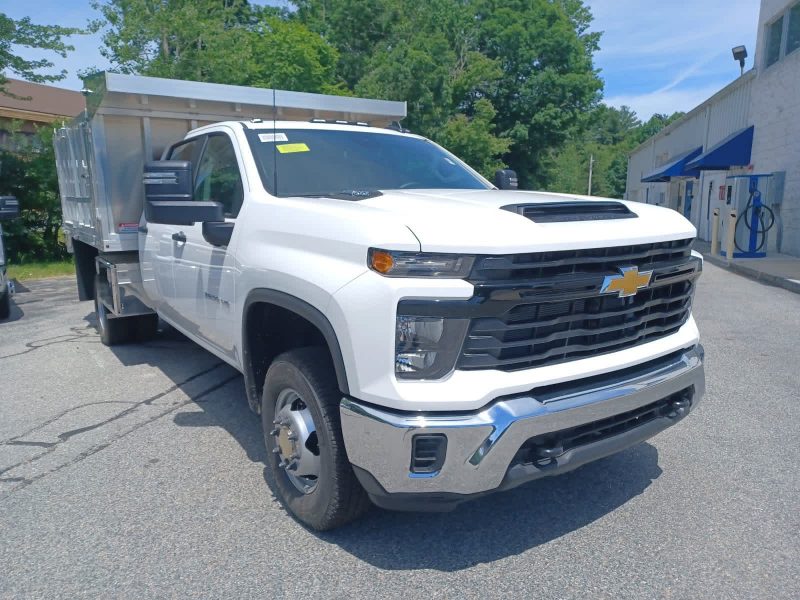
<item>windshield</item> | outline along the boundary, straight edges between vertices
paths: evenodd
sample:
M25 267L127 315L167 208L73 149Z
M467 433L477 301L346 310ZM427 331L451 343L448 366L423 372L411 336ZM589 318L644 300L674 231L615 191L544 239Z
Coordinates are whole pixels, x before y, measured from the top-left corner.
M246 130L265 188L272 194L278 196L312 196L347 195L354 198L367 197L374 191L392 189L488 189L486 183L462 165L458 159L427 140L412 137L373 132L314 129L282 129L278 130Z

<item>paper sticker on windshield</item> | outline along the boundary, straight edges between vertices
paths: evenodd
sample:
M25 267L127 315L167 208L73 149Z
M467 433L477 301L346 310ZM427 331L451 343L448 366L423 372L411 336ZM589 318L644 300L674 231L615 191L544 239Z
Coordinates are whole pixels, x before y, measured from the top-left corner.
M260 133L258 135L260 142L284 142L289 141L285 133Z
M310 151L309 147L304 143L294 143L290 144L281 144L275 146L279 153L283 154L303 152L307 152Z

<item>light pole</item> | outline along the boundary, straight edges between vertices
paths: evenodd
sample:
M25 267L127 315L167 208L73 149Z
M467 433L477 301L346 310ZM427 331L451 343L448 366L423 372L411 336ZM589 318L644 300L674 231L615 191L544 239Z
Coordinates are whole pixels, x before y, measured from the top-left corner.
M594 161L593 154L590 154L589 166L588 183L588 190L587 195L592 196L592 187L593 165Z

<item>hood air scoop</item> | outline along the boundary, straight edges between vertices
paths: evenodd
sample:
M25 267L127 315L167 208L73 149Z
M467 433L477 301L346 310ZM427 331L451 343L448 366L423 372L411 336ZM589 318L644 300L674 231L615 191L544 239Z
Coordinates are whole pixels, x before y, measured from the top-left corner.
M571 201L569 202L554 202L508 205L500 207L504 210L518 214L538 223L546 223L584 221L637 218L637 215L620 202L606 201Z

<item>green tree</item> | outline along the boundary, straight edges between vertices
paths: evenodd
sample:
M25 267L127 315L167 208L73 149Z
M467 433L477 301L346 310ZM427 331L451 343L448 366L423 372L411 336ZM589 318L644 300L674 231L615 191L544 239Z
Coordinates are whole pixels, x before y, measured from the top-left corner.
M54 63L44 58L31 60L27 60L15 54L14 45L32 49L51 51L63 57L74 48L65 42L63 38L81 32L78 29L47 25L35 25L28 16L16 21L0 11L0 94L9 95L6 86L7 80L5 75L10 73L30 81L41 83L57 81L63 79L67 73L63 70L54 74L42 73L41 71L52 68Z
M288 21L275 17L268 16L257 21L252 32L248 32L253 66L247 80L248 85L310 92L334 94L344 94L348 93L343 81L337 79L336 68L339 56L336 49L302 24L296 21Z
M239 27L249 16L247 3L243 0L110 0L92 2L92 7L102 15L90 24L92 31L102 31L104 47L100 49L102 55L120 72L171 78L237 84L245 81L251 63L247 36L243 36Z
M633 110L625 106L618 109L600 104L586 116L586 128L581 132L574 134L558 151L551 154L547 163L548 175L546 188L555 191L579 194L586 194L588 186L589 157L594 158L592 195L622 198L626 188L628 156L634 148L683 114L675 113L669 116L656 114L645 123L640 121Z
M299 0L296 17L337 46L340 55L339 68L345 80L352 85L357 95L407 101L409 114L403 124L413 131L427 136L457 152L480 171L486 172L503 165L499 157L508 150L508 144L495 131L493 120L496 114L488 95L502 76L498 63L478 52L478 37L471 6L460 0L433 0L423 3L410 0L355 0L332 2L325 0ZM480 149L477 144L478 136L485 142Z
M16 134L13 139L13 151L6 149L0 150L0 192L18 197L22 210L20 218L6 223L3 227L7 242L8 258L13 262L66 258L66 250L61 240L60 231L62 217L52 138L52 126L42 126L32 137Z
M461 158L491 181L496 170L506 167L499 157L507 152L511 144L510 140L493 135L494 126L493 122L496 112L487 98L476 101L473 117L469 118L463 114L458 114L450 118L444 126L436 135L437 142Z
M349 88L354 89L365 73L367 66L376 48L390 39L398 25L405 22L407 14L403 12L404 4L403 0L292 0L296 8L295 18L323 37L339 50L339 62L337 70ZM424 6L427 2L415 4Z
M581 126L581 118L599 102L602 84L593 66L592 55L597 48L598 34L586 32L592 17L580 0L474 0L473 4L479 37L479 49L484 55L500 64L503 75L495 91L488 96L496 109L499 131L512 139L513 145L503 159L520 175L521 184L526 187L537 187L546 184L548 156L565 142L573 131Z
M286 19L282 12L271 7L252 6L245 0L108 0L94 2L93 6L102 16L91 24L93 31L102 31L104 46L101 51L117 71L169 78L266 87L272 86L299 91L343 93L341 82L336 73L337 50L298 21Z

